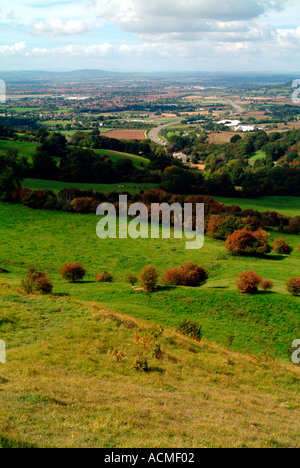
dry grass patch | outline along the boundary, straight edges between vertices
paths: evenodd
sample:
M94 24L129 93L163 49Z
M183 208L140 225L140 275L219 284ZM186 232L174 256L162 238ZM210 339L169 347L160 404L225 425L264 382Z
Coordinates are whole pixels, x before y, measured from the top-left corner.
M1 324L1 336L8 344L7 364L0 368L0 417L2 440L11 440L20 445L27 444L42 447L247 447L299 447L299 368L240 354L205 341L198 343L167 330L163 331L157 327L108 310L97 303L85 303L65 298L23 295L14 288L7 289L0 284L2 310L14 313L14 321L10 324ZM136 334L143 338L139 343L147 343L147 337L155 335L163 353L159 359L150 356L148 373L131 369L138 352ZM114 359L112 350L117 350L124 355L121 361Z

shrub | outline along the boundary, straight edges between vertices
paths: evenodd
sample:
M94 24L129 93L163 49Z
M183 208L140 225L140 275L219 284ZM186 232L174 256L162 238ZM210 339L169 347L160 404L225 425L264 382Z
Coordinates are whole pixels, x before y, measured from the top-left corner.
M275 239L273 245L273 250L278 254L289 255L291 254L293 250L291 246L287 243L286 239L280 238Z
M147 358L142 354L144 353L140 353L137 359L133 362L132 366L135 370L144 372L148 372L149 368L148 362Z
M188 263L181 266L176 269L171 269L167 271L164 275L163 280L164 283L170 285L179 285L193 287L198 287L202 285L206 282L208 278L208 274L204 268L192 263Z
M53 197L54 196L53 192L49 191L42 191L38 190L40 191L31 191L26 193L22 198L21 202L23 205L33 209L43 209L43 208L45 204L48 200L49 196Z
M216 215L211 215L207 227L207 234L217 239L226 240L227 237L235 231L243 228L243 221L239 218L231 215L231 216L224 217Z
M112 283L113 281L113 276L109 273L105 271L106 272L101 273L97 275L95 281L97 282L108 283Z
M266 254L271 252L271 248L268 242L268 233L262 230L257 231L253 232L246 230L239 230L228 236L226 242L226 248L228 252L232 255L257 255Z
M254 294L258 293L258 288L262 280L262 278L253 271L245 271L245 272L238 274L239 278L236 284L240 292L244 293L245 294Z
M75 263L68 264L66 263L60 271L61 274L64 279L72 283L76 282L83 279L86 274L86 270L84 269L83 265L77 262L73 262Z
M290 219L288 228L290 233L295 234L299 234L300 232L300 216L297 216Z
M96 212L97 207L99 203L98 201L92 198L88 197L79 197L81 198L76 198L72 200L70 204L74 210L76 212L84 214L88 213L92 213Z
M33 267L28 269L26 277L22 282L22 286L26 293L31 294L34 292L38 292L44 294L44 295L52 293L53 287L52 283L50 281L45 272L39 272Z
M189 337L196 341L201 341L202 337L202 328L199 322L185 319L180 325L177 331L181 334Z
M127 282L133 286L135 286L136 283L137 285L138 279L135 274L131 273L129 273L126 278L126 282Z
M141 286L145 291L149 293L153 292L156 288L158 280L158 273L154 265L150 265L145 267L144 267L141 272L139 277L139 281Z
M292 277L287 283L287 288L288 292L294 296L300 295L300 278Z
M272 281L271 280L267 280L261 279L260 283L260 287L265 291L272 290L274 286Z

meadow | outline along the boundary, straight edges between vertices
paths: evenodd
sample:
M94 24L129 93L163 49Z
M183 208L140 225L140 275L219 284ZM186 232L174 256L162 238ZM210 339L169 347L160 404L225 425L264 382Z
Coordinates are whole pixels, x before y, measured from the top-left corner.
M13 149L18 151L20 156L24 156L25 157L30 161L32 161L32 156L35 151L37 144L32 142L17 141L9 140L0 140L0 151L3 152L9 149Z
M56 193L65 188L77 188L83 190L92 190L101 192L105 193L109 193L115 191L119 192L124 191L135 194L140 192L140 187L144 187L144 190L150 188L156 188L157 184L148 183L144 183L140 184L128 182L119 183L111 184L101 184L79 183L69 182L51 181L35 179L24 179L21 186L35 190L51 190Z
M276 211L282 214L289 216L300 216L300 197L284 196L267 196L256 198L240 198L238 199L234 198L214 196L213 198L220 202L230 206L234 205L238 205L243 209L251 209L256 210L261 212L272 211Z
M47 271L53 280L55 293L97 302L108 308L148 321L154 321L175 330L183 319L188 317L201 322L205 339L225 345L227 335L235 335L234 349L248 353L272 356L286 362L290 359L290 346L299 334L300 298L291 296L287 293L285 283L290 277L299 275L299 236L285 236L295 250L289 257L272 254L264 258L229 257L222 242L206 237L204 248L198 251L185 250L185 240L137 239L113 239L99 240L96 235L97 216L59 212L37 211L24 207L0 203L1 225L0 229L1 243L0 267L10 271L0 277L18 287L27 268L33 265L40 270ZM190 260L207 268L210 274L209 281L202 288L168 287L161 285L159 292L149 296L141 291L133 291L124 279L130 271L136 274L146 265L154 264L161 275L169 268L177 266ZM238 273L246 270L255 270L264 278L274 280L274 292L261 293L256 296L245 296L238 293L235 284ZM58 271L64 262L80 261L86 267L88 274L82 283L70 284L64 281ZM97 274L106 270L114 275L114 284L99 284L94 281ZM280 236L274 232L272 238Z
M126 448L190 448L247 447L270 448L299 448L299 368L241 354L226 347L210 343L205 339L198 343L166 329L162 333L157 326L126 316L118 314L95 303L56 296L27 296L19 288L0 281L1 336L8 344L7 363L0 366L0 448L81 447ZM133 368L140 350L135 335L146 338L161 333L156 341L162 351L159 360L148 353L149 372L139 372ZM124 353L118 362L113 356L113 350Z
M9 149L14 149L19 152L19 156L23 156L27 158L30 163L32 161L32 157L38 145L39 144L32 142L16 141L10 140L0 140L0 151L5 151ZM148 166L150 162L149 159L139 156L127 153L125 153L109 150L97 150L97 149L93 151L101 156L105 155L109 157L113 163L114 163L123 159L130 159L135 167L139 168Z

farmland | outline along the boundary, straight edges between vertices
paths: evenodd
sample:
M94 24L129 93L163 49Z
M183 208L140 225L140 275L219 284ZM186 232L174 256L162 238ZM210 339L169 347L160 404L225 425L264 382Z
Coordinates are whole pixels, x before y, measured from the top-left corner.
M36 149L37 144L32 142L17 141L7 140L0 140L0 151L5 151L9 149L13 149L19 152L19 156L23 156L27 158L29 162L32 161L32 157ZM101 156L105 155L110 158L113 163L123 159L130 159L135 167L140 167L141 164L146 166L149 164L149 160L145 158L136 155L114 151L106 150L95 150L95 152Z
M300 296L288 293L286 281L299 277L300 239L297 228L300 211L299 184L300 133L292 130L300 127L298 107L290 105L290 86L284 78L260 84L246 78L232 82L233 77L203 78L177 75L156 79L142 76L53 80L47 81L47 90L39 81L9 83L8 96L17 98L2 105L0 152L3 168L0 207L0 337L7 344L7 363L0 367L0 447L103 447L107 448L164 447L299 447L299 367L292 362L292 342L300 336ZM95 207L103 199L118 206L118 192L130 192L134 201L156 200L183 203L187 196L206 197L208 220L213 226L224 225L225 237L206 234L203 249L186 250L185 239L97 238ZM224 240L233 230L242 229L255 238L261 228L268 230L270 246L277 238L284 238L292 249L291 255L274 252L232 256L226 249ZM164 273L188 262L203 266L209 278L199 287L172 285L163 280ZM238 292L237 275L251 270L272 283L271 289L249 294ZM22 281L31 267L48 274L54 290L46 295L30 291ZM80 262L86 270L84 279L71 283L61 276L61 268L66 263ZM153 264L158 272L158 286L150 293L138 279L141 269ZM230 131L218 121L237 118L244 125L252 125L256 129L248 133ZM180 327L187 320L202 330L200 336L183 336ZM212 200L246 210L281 213L268 215L225 208ZM112 282L98 282L95 277L104 272L112 275ZM69 188L98 192L94 194L63 190ZM6 165L17 177L11 182ZM174 156L175 152L185 156L184 163Z

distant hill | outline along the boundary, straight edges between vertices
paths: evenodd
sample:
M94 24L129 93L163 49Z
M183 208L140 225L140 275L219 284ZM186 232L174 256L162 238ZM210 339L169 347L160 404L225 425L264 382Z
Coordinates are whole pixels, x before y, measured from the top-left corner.
M213 84L217 84L229 82L250 84L257 83L283 83L292 82L295 78L295 74L249 73L238 73L206 72L199 71L191 72L175 72L137 73L109 71L90 69L78 70L62 72L44 71L22 71L0 72L0 78L7 82L16 83L38 81L42 82L55 81L84 80L89 80L111 78L117 79L132 78L145 78L153 80L165 79L170 80L179 80L202 79L206 80L206 85Z

